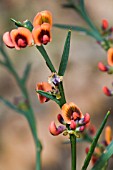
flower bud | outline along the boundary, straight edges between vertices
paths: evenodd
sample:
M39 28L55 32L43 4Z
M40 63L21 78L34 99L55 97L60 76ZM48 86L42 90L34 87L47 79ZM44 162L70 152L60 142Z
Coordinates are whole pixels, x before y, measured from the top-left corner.
M104 95L105 94L108 96L112 96L112 94L110 90L105 86L103 88Z
M102 29L105 30L108 28L108 24L109 25L107 20L105 19L103 19L102 22Z
M99 70L104 72L108 71L108 67L106 66L101 62L99 62L98 65Z

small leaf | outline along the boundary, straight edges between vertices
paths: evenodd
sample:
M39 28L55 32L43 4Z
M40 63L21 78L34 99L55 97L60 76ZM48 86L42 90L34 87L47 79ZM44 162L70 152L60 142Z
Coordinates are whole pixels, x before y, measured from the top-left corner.
M95 164L91 170L97 170L97 169L101 170L105 165L105 164L110 158L113 154L113 140L106 148L102 155L100 157Z
M24 25L19 21L14 20L16 19L11 18L9 19L13 22L14 22L17 27L24 27Z
M70 45L71 32L69 29L68 33L65 43L63 52L60 64L58 74L59 76L63 76L65 72L67 65L69 55Z
M71 29L69 30L74 31L81 32L90 36L94 37L93 32L92 32L89 30L85 28L78 26L71 25L59 24L54 24L55 27L63 29L69 29L67 30Z
M29 62L26 66L26 67L23 74L22 82L25 83L26 83L27 80L31 69L31 64Z
M105 125L110 114L110 111L108 111L99 129L97 133L94 138L89 151L86 158L84 162L84 164L82 168L82 170L86 170L88 166L92 156L95 148L97 144L99 138Z
M36 92L43 96L45 96L45 97L50 99L54 101L59 105L60 103L58 99L56 99L56 97L47 92L40 90L36 91Z
M56 71L47 53L43 46L36 46L36 47L39 51L43 57L46 62L46 63L48 67L51 71L52 72L56 72Z

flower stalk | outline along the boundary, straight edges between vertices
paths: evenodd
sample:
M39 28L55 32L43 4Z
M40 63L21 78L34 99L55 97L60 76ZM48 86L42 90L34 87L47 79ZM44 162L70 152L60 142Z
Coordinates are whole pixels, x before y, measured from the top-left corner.
M71 149L71 170L76 170L76 136L72 134L70 135Z

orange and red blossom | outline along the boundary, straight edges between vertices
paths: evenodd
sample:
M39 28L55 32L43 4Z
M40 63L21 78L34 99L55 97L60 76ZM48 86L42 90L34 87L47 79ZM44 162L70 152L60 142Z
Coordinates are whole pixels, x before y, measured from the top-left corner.
M8 46L10 48L16 48L18 50L22 49L20 48L25 48L27 46L32 46L33 44L33 39L32 34L28 29L23 27L18 27L20 28L14 29L10 32L8 32L4 33L3 38L3 40L7 47Z
M72 123L71 122L71 120L74 120L81 119L83 116L82 112L80 110L77 105L76 105L72 102L68 104L66 102L62 107L62 114L64 121L68 124Z
M34 18L33 22L33 26L36 27L39 25L43 25L41 24L46 23L50 24L50 27L52 27L52 16L51 12L50 12L46 10L44 11L42 11L38 13L37 14Z
M77 137L79 137L78 133L84 131L85 128L87 123L89 123L90 119L90 116L87 112L84 116L78 107L73 103L72 102L68 104L66 102L62 107L62 114L58 114L57 118L60 123L64 125L62 126L60 126L59 131L56 127L55 123L51 122L50 127L49 125L49 130L52 135L58 135L64 131L66 131L62 134L66 135L69 134L73 134ZM54 132L56 133L53 133Z
M36 45L41 46L43 43L45 45L52 40L50 29L50 24L46 23L41 24L43 25L39 25L35 27L34 28L32 31L33 38Z
M36 86L36 91L41 90L46 92L50 92L52 89L51 85L49 83L45 82L40 82L42 83L38 83ZM38 98L41 104L42 103L47 102L49 99L44 96L41 95L37 93L38 97Z
M109 48L109 50L107 52L107 60L109 65L112 66L113 66L113 48Z

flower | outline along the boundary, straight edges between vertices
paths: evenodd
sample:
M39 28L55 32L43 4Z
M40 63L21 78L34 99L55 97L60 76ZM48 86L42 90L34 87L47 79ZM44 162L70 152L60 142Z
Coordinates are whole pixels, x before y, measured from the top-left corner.
M16 48L18 50L22 49L20 48L25 48L27 46L32 46L33 44L33 40L31 32L26 28L22 27L18 27L20 28L14 29L10 32L7 32L3 34L3 40L7 47L8 46L10 48Z
M45 45L52 40L51 32L50 31L50 24L46 23L41 24L43 25L39 25L35 27L34 28L32 31L33 38L36 45L41 46L43 43Z
M49 83L45 82L40 82L42 83L38 83L36 86L36 91L41 90L45 91L46 92L50 92L52 89L51 85ZM49 99L44 96L41 95L37 93L38 98L41 104L42 103L49 101Z
M109 50L107 52L107 60L109 65L112 66L113 66L113 48L109 48Z
M64 125L65 126L59 126L57 129L55 124L54 121L52 121L49 127L49 130L51 134L56 136L57 135L62 134L60 133L64 132L63 135L72 134L76 136L76 137L80 137L79 133L83 131L84 131L84 130L86 126L86 124L88 124L90 120L90 116L87 112L84 116L78 107L72 102L68 104L66 102L62 107L62 115L60 114L58 114L57 118L60 123Z
M52 25L52 16L51 12L50 12L46 10L44 11L42 11L38 13L37 14L34 19L33 22L33 26L35 27L39 25L43 25L41 24L46 23L50 24L50 28Z
M67 103L62 106L62 115L64 119L65 122L69 124L71 123L71 120L75 120L80 119L84 116L83 115L79 108L78 108L76 104L75 106L75 104L71 102L72 103L67 104Z

